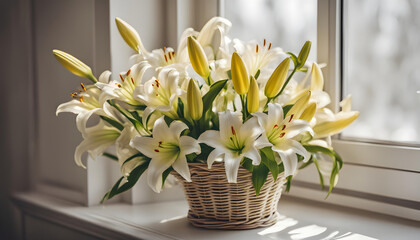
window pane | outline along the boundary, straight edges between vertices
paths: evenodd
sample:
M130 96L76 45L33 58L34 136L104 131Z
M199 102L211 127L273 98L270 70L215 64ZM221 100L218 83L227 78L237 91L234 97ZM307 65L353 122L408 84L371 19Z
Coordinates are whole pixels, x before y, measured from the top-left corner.
M255 40L262 42L264 38L273 43L273 46L280 47L285 51L289 51L298 54L305 41L308 40L312 41L312 48L308 61L315 61L316 57L317 5L317 1L311 0L255 0L251 1L247 0L225 0L225 17L231 21L233 25L230 34L233 38L238 38L244 41Z
M402 143L420 143L420 96L417 92L420 88L420 14L420 0L352 0L344 3L344 92L353 94L353 108L360 111L359 119L344 132L342 136L358 137L376 140L396 141Z

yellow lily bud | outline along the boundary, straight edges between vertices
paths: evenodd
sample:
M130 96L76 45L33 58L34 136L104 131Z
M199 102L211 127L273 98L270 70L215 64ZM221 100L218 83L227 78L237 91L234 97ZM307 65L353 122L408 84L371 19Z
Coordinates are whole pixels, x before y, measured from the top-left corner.
M319 90L322 91L323 89L324 84L324 80L322 72L318 64L314 63L313 63L312 67L311 76L311 91Z
M300 118L300 117L306 108L308 104L309 100L311 96L311 92L309 91L308 91L300 98L299 98L286 115L287 116L291 116L293 113L293 117L296 119Z
M288 73L290 62L290 58L286 58L286 59L282 61L274 71L268 80L264 90L264 93L267 98L272 98L276 96L279 92L285 82Z
M130 25L121 19L117 17L116 16L115 20L118 30L120 34L125 41L131 48L137 52L146 52L146 51L143 46L139 35L135 29Z
M190 61L195 71L206 80L209 76L210 74L208 61L204 51L200 44L193 37L189 36L187 40L188 52Z
M97 82L97 80L93 75L91 68L81 61L73 56L63 51L54 49L53 54L58 61L68 70L75 75L82 77L88 78L94 82Z
M309 104L303 112L300 117L300 119L310 122L314 116L316 112L316 103L312 103L310 104Z
M342 114L345 116L342 116L335 120L331 121L326 121L319 124L316 124L313 129L317 138L322 138L330 136L336 134L340 132L346 127L354 121L359 116L359 112L353 111L355 112L346 112Z
M189 81L187 92L187 102L190 115L193 120L197 120L201 118L202 117L203 109L203 104L200 90L195 82L195 80L191 79Z
M251 77L250 84L247 96L247 109L249 113L253 113L258 111L259 107L259 90L258 85L254 77L252 75Z
M300 52L298 56L298 64L297 68L299 69L303 67L308 57L310 51L311 45L311 41L306 41Z
M242 59L239 55L238 53L234 52L232 56L231 63L231 74L233 85L235 90L239 95L243 95L248 92L250 82L248 72L246 67Z

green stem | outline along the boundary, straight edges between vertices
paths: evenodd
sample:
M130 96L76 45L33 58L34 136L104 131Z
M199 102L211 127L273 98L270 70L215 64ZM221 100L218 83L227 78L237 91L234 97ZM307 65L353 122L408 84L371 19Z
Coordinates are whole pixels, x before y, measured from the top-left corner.
M265 111L267 111L268 107L268 103L274 98L267 98L267 101L263 109L263 113Z
M242 106L242 111L243 121L245 121L247 117L247 111L245 102L244 97L245 99L245 95L240 95L241 102Z
M294 74L297 70L297 69L296 65L292 72L289 76L279 92L273 99L277 98L280 94L281 95L287 85Z
M103 156L105 156L111 159L111 160L118 161L118 159L115 155L105 152L104 151Z

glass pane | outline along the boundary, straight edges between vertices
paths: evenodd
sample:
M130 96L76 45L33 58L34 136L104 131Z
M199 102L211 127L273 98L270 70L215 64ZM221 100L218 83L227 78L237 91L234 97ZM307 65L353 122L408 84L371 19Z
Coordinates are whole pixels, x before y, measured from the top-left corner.
M343 132L344 136L408 143L420 144L420 96L417 92L420 88L420 14L420 0L351 0L344 3L344 92L353 94L353 108L360 111L359 119Z
M255 0L251 1L247 0L225 0L225 17L231 21L233 25L230 34L233 38L238 38L244 41L255 40L262 42L264 38L271 42L273 46L282 48L286 52L290 51L294 53L298 54L305 41L309 40L312 41L312 48L308 60L315 61L316 57L317 5L317 1L311 0Z

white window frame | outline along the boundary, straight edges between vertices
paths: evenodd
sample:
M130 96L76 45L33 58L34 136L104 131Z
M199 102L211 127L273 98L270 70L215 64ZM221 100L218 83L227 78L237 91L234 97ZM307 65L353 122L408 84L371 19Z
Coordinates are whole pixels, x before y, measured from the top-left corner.
M345 163L339 182L332 194L325 200L326 192L321 190L319 186L319 179L314 169L304 170L296 176L292 184L290 195L292 196L330 203L398 216L411 219L420 220L420 189L415 183L420 181L420 149L416 147L392 145L388 143L373 143L360 139L344 139L339 136L333 139L333 146L342 157ZM317 35L317 62L326 63L327 67L323 69L325 80L325 90L330 94L332 101L330 106L332 110L338 111L339 102L342 98L343 61L342 54L345 53L346 40L343 36L343 10L346 0L318 0ZM224 16L224 0L219 0L217 4L218 14Z

